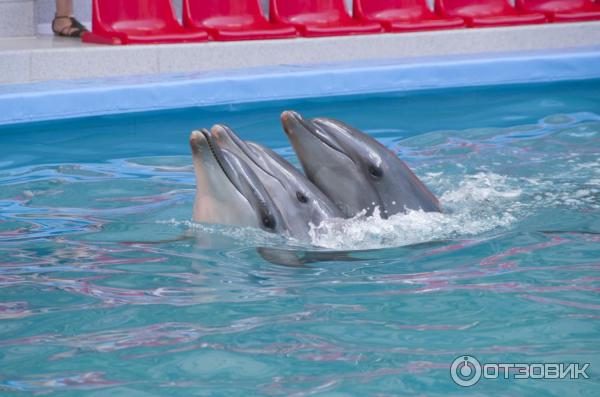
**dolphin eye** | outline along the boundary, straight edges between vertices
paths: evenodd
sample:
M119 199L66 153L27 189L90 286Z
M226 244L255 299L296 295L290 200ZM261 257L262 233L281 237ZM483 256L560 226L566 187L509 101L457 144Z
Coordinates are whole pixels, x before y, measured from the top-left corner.
M264 216L263 214L262 220L263 226L268 229L272 229L274 228L276 224L275 220L272 215L266 214Z
M383 172L381 168L373 165L371 165L368 170L370 175L376 178L380 178L383 176Z
M308 199L305 194L299 191L296 194L298 200L302 203L307 203L308 201Z

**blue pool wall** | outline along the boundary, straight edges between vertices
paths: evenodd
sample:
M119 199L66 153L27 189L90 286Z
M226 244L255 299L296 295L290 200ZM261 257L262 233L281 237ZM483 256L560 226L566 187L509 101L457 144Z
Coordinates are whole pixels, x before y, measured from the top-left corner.
M63 119L101 115L162 110L289 99L409 91L429 89L593 79L600 78L600 47L569 50L491 54L472 56L435 57L405 60L389 60L337 63L314 65L291 65L220 72L210 72L49 82L0 86L0 125Z

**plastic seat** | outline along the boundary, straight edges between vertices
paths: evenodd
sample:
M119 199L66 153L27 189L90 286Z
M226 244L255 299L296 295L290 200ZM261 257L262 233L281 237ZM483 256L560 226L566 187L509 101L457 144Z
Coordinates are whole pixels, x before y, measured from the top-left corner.
M511 6L507 0L435 0L436 10L439 14L448 17L459 17L463 18L468 26L473 27L482 27L509 26L525 24L537 24L546 22L547 18L543 13L527 12L517 10Z
M448 29L465 27L465 23L463 19L459 17L452 17L444 18L431 12L426 3L426 0L354 0L354 16L365 21L372 21L380 23L387 31L398 32L427 30Z
M170 0L93 0L92 32L85 33L82 38L85 42L105 44L146 44L165 43L198 42L206 41L209 37L206 31L188 29L181 26L178 21L172 4Z
M271 39L297 37L297 30L292 26L279 23L270 23L263 15L258 0L184 0L183 7L183 20L186 27L206 29L215 40L223 41L234 40Z
M365 22L351 17L346 11L343 0L270 0L270 13L272 22L288 24L296 27L302 36L309 37L363 34L376 33L383 31L381 25L375 22Z
M593 20L600 20L600 6L592 2L592 0L517 0L516 3L518 9L527 11L544 13L551 22L569 22Z

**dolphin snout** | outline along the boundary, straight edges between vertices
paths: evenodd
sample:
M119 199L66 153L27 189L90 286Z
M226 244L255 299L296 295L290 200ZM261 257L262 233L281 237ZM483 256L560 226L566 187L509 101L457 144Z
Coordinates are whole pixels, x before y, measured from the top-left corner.
M294 128L301 124L303 120L302 116L298 113L294 111L284 111L281 115L281 120L284 130L287 135L293 135L294 131Z
M281 115L281 120L285 122L287 119L292 118L297 119L295 120L300 120L303 118L302 117L298 112L290 110L286 110L288 111L283 111Z
M216 144L222 148L227 148L231 150L237 150L246 151L246 143L239 138L231 128L225 125L217 124L211 128L211 136L213 140Z
M189 138L190 146L193 152L197 153L201 147L207 145L207 137L208 131L204 130L195 130L193 131L192 131Z
M219 142L223 141L224 139L228 137L228 133L225 127L221 125L217 124L212 127L210 131L212 136Z

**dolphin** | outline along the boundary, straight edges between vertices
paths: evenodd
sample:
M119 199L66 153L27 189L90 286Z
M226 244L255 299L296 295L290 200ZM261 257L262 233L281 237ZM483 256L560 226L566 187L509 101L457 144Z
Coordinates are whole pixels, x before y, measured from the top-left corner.
M372 137L340 121L326 118L305 119L295 111L284 111L281 116L282 125L299 159L307 177L331 199L346 217L352 217L364 211L367 216L372 215L377 207L382 218L411 210L421 210L431 212L443 212L438 200L410 169L407 165L392 152Z
M343 218L343 214L330 199L298 170L275 152L257 143L242 141L229 126L217 124L211 128L211 136L217 146L223 151L233 153L246 164L261 182L282 217L283 227L286 235L304 241L309 241L311 225L317 226L325 220L332 218Z
M198 222L231 225L260 228L269 232L282 233L284 225L281 215L271 198L258 178L245 162L233 153L223 150L219 147L206 129L193 131L190 136L190 143L196 179L196 195L193 208L193 221Z

